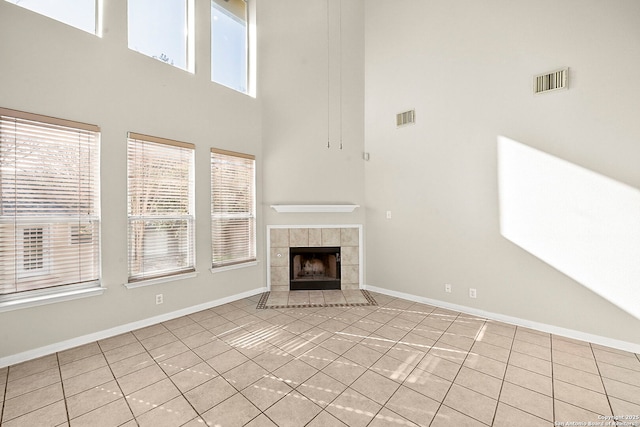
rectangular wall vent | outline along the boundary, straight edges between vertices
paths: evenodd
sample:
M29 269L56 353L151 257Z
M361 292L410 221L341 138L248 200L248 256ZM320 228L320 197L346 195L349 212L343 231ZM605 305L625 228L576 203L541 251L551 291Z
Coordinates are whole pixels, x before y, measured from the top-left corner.
M396 116L396 123L397 127L399 127L415 123L415 110L411 110L400 113L399 112Z
M557 70L546 74L538 75L534 77L534 93L538 94L560 89L566 89L568 86L568 67L563 69Z

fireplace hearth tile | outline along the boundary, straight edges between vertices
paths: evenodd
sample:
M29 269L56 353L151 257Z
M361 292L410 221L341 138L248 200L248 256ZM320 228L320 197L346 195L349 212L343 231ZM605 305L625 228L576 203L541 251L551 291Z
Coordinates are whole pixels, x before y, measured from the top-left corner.
M272 284L271 288L273 293L273 291L282 292L289 292L289 284L283 285L274 285Z
M324 296L322 291L309 291L309 303L312 305L322 305L325 303Z
M310 300L308 291L303 291L299 292L290 292L288 301L289 305L306 305L310 304Z
M346 304L347 302L345 297L342 291L330 290L332 291L328 291L324 294L325 298L325 301L329 304Z
M357 289L351 290L295 291L283 292L279 291L266 292L262 294L256 308L261 309L304 308L315 307L347 307L370 306L377 306L377 303L370 293L364 290Z
M357 303L362 302L363 295L362 294L359 290L344 290L343 293L347 303Z

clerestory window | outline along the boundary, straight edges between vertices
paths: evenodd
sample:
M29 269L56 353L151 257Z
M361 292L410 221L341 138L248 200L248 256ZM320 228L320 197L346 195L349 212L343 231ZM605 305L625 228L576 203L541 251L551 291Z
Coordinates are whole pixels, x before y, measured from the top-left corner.
M101 0L5 0L11 3L77 28L95 35L101 36L100 25L100 6Z
M160 2L156 0L128 0L128 44L129 48L150 57L184 70L194 72L194 39L193 35L194 19L194 0L164 0Z
M243 93L248 93L248 37L247 14L247 2L243 0L211 0L211 59L212 81L223 85Z

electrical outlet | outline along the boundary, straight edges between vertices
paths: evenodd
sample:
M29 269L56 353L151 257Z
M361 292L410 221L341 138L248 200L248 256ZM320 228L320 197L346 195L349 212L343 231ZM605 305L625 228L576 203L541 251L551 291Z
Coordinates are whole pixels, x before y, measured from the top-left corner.
M386 219L390 219L392 218L392 214L391 211L386 211Z
M476 294L476 289L474 288L469 288L469 297L472 298L476 298L477 292Z
M450 293L452 292L452 288L451 284L445 284L445 291L446 293Z
M155 298L156 298L156 304L158 305L163 303L163 294L157 294Z

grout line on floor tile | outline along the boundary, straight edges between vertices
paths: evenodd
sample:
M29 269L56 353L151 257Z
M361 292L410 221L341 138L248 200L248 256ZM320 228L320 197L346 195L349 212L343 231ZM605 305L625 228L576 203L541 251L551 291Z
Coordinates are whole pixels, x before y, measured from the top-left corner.
M611 412L611 414L615 414L610 399L609 395L608 395L606 386L603 379L599 364L598 363L593 346L589 343L589 348L590 348L593 356L596 367L597 372L604 391L605 391L605 396L607 400L607 403Z
M509 349L509 355L507 359L505 369L500 387L497 398L498 403L496 407L496 411L494 413L491 424L493 425L495 423L495 419L497 415L497 410L500 403L500 398L501 398L507 371L509 366L509 362L511 358L511 354L513 350L513 345L515 341L515 337L517 333L517 326L514 331L513 338L511 341L511 345Z

